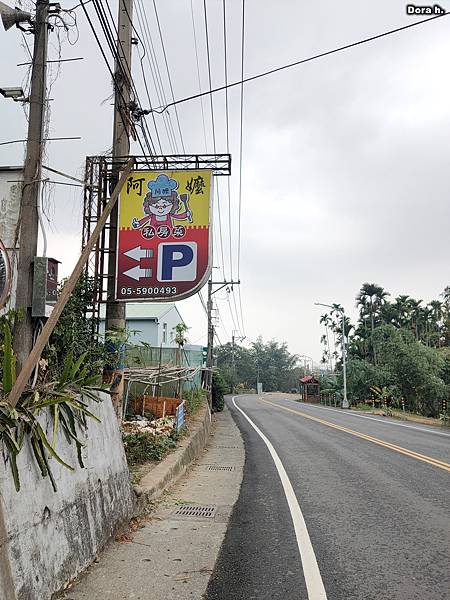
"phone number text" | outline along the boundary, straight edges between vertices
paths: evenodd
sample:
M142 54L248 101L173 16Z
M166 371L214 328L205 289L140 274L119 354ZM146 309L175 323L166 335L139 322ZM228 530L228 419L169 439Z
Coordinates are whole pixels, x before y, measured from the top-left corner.
M158 286L154 287L120 287L120 296L129 296L134 295L138 296L159 295L173 295L177 294L177 287L173 286L163 286L161 287Z

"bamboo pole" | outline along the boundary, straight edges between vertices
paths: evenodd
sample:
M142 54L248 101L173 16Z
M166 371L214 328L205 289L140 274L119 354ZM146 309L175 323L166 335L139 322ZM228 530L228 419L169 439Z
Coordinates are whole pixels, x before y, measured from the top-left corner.
M87 242L73 271L63 288L50 316L24 364L7 399L8 403L14 407L17 403L28 382L32 372L39 360L42 352L49 339L70 296L73 291L83 269L115 204L128 175L132 169L134 164L134 158L130 158L126 165L118 182L103 212L100 217L94 230Z

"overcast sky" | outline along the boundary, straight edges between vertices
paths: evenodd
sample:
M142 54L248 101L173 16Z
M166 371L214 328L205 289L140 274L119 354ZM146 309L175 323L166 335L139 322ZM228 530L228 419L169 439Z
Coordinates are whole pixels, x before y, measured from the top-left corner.
M252 341L259 335L287 342L290 351L320 359L320 310L313 302L340 303L355 316L355 297L363 282L377 282L394 295L405 294L431 301L449 284L450 140L450 79L448 72L450 53L450 16L247 84L244 94L241 244L240 276L245 335ZM287 0L246 0L245 73L251 75L412 22L402 0L293 1ZM86 156L107 151L111 146L112 115L110 78L81 9L77 9L80 39L72 47L62 32L62 58L85 57L82 61L64 63L51 91L51 136L81 136L81 141L61 141L48 144L48 165L81 177ZM199 92L192 26L190 0L156 0L176 99ZM63 261L62 274L67 276L80 252L82 190L58 185L46 199L50 254ZM239 89L229 91L231 152L233 161L231 184L233 277L237 277L239 150ZM0 86L21 85L28 69L16 65L28 59L19 30L0 31ZM213 87L224 83L222 0L207 0ZM179 105L179 116L186 152L206 152L200 99ZM240 75L241 0L227 0L228 79L236 82ZM21 105L1 99L0 141L26 138L26 121ZM190 328L190 342L206 343L206 320L198 297L179 302L180 311ZM202 90L208 89L203 0L193 0ZM227 182L219 182L225 277L230 278ZM234 311L234 300L223 290L216 295L221 317L218 333L222 342L229 340L234 326L227 301ZM226 153L226 138L224 93L214 95L216 151ZM138 6L145 6L166 92L170 96L151 0L139 0ZM23 144L0 146L0 165L22 164ZM133 72L143 107L147 106L138 59L141 48L134 46ZM215 275L221 280L223 273L216 206ZM213 152L209 98L203 102L208 152ZM161 116L156 117L164 152L171 152ZM51 33L50 59L58 56L58 37ZM158 104L148 63L144 62L151 93ZM450 0L443 0L440 5L450 10ZM64 9L77 3L62 1ZM115 16L117 2L109 2ZM25 9L33 3L23 0Z

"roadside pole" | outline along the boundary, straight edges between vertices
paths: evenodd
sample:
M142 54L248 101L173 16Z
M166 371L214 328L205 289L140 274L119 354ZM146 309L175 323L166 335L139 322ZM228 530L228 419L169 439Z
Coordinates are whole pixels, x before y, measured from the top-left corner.
M31 81L29 119L20 214L19 255L15 308L24 313L15 320L13 336L13 346L17 361L17 370L19 373L32 348L33 332L33 324L31 312L33 277L33 264L37 251L39 225L37 208L39 200L41 177L43 134L45 108L48 32L49 0L38 0L36 7L36 18L34 32L34 44Z
M345 320L345 314L344 309L341 310L342 318L342 329L343 341L342 348L343 370L343 382L344 394L343 399L342 408L347 409L349 408L349 404L347 396L347 386L346 363L346 343Z
M235 388L235 338L234 329L232 332L232 391L231 389L232 394L234 394Z
M206 365L208 369L207 374L207 382L208 402L210 407L212 407L212 378L213 356L214 332L214 327L212 321L212 281L211 276L208 282L208 289L207 312L208 325L207 344L207 358Z
M108 277L105 331L115 332L109 339L106 333L106 345L113 351L116 358L115 363L104 367L103 382L111 384L111 397L117 417L120 421L122 417L122 409L124 385L124 337L126 325L125 314L125 303L115 301L116 263L116 255L118 228L118 206L116 203L111 214L110 221L108 252ZM118 59L115 66L115 87L113 141L113 147L112 151L113 159L121 157L128 157L130 149L129 130L131 67L132 33L133 0L119 0L118 9L118 29L117 51ZM112 188L116 184L119 177L119 166L113 166Z
M239 285L241 281L225 281L213 282L211 276L208 282L208 295L207 308L208 330L207 341L208 339L208 348L206 366L210 369L207 373L207 380L208 399L211 408L212 405L212 377L213 357L214 335L214 326L212 320L212 309L213 305L212 298L213 294L228 286ZM219 286L217 289L213 290L213 286ZM234 331L233 334L233 346L234 344Z

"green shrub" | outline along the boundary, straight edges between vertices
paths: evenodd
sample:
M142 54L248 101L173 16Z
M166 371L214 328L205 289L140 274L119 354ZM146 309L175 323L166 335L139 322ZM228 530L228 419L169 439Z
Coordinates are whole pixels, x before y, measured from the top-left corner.
M172 449L176 447L176 440L179 435L175 430L170 436L161 436L155 435L147 431L137 432L139 433L124 434L123 439L127 460L130 465L134 465L143 463L152 460L160 461Z
M224 394L228 392L228 387L222 375L219 371L213 372L212 383L212 412L219 412L223 410L224 406Z
M202 389L198 389L194 390L185 391L183 395L186 405L186 411L189 416L194 415L204 403L206 396L206 392Z

